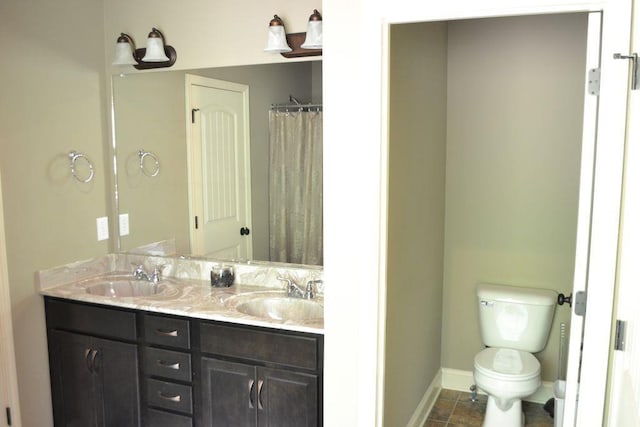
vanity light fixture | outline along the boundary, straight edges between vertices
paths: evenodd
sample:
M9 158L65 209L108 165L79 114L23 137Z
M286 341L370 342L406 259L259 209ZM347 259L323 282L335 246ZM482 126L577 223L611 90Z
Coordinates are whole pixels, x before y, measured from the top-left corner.
M154 27L148 36L146 48L136 49L133 39L127 33L121 33L117 40L115 59L112 65L132 65L138 70L169 67L174 64L177 58L177 53L173 47L165 44L164 36L158 29Z
M301 46L301 48L308 49L322 49L322 16L315 8L313 14L309 18L306 36L304 43Z
M277 15L270 21L269 26L268 38L266 52L278 53L287 58L313 56L322 55L322 15L315 9L309 19L307 32L286 34L284 24L281 18Z

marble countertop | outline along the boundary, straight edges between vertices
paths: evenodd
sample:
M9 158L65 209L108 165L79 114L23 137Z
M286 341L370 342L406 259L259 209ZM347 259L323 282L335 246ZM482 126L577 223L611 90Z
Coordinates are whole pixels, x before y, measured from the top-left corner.
M112 270L83 274L72 281L66 280L62 283L53 284L48 276L60 276L60 270L39 272L39 293L46 296L150 312L227 322L263 327L320 334L324 333L324 319L288 320L280 320L244 314L235 309L235 305L243 299L255 297L286 297L282 287L242 284L235 284L231 287L217 288L211 286L209 280L179 277L163 277L158 286L158 293L151 295L127 296L105 296L87 292L87 288L94 285L111 281L135 281L130 271L116 271ZM323 306L322 293L312 300ZM69 277L69 267L65 267L64 276ZM78 271L87 271L86 266Z

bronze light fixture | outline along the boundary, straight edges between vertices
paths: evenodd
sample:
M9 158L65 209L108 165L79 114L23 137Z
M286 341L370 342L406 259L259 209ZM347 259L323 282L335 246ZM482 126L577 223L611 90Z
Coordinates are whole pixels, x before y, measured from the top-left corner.
M146 48L142 48L136 49L133 39L126 33L121 33L117 40L115 59L112 64L117 66L122 65L132 65L138 70L169 67L176 63L177 53L173 47L165 44L165 40L163 35L155 26L148 35Z
M281 18L277 15L270 21L269 28L267 46L264 51L269 52L278 53L287 58L313 56L317 56L322 55L322 15L315 9L313 13L309 18L307 32L286 34L284 24Z

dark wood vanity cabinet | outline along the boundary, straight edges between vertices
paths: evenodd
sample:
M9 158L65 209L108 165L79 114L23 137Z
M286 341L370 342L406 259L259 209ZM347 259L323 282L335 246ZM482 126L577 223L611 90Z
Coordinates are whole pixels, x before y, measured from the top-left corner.
M308 427L321 425L321 369L322 341L321 337L305 334L282 333L277 331L246 327L242 328L201 321L200 344L203 355L201 362L201 386L202 426L227 426L232 425L251 426Z
M135 316L131 313L48 300L46 306L51 384L55 426L138 426L140 422L138 358L138 347L135 341Z
M156 314L45 297L45 303L55 426L145 426L162 427L257 426L322 426L322 371L323 337L319 335Z

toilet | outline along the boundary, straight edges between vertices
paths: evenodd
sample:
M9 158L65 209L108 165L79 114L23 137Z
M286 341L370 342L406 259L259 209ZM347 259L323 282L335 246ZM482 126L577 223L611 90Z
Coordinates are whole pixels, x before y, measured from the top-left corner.
M524 421L521 403L522 399L536 392L541 383L540 370L540 362L531 354L543 350L548 339L557 300L557 294L554 290L525 288L512 286L481 283L477 285L480 330L483 344L488 347L480 352L474 358L473 376L476 386L489 395L483 427L523 427Z

